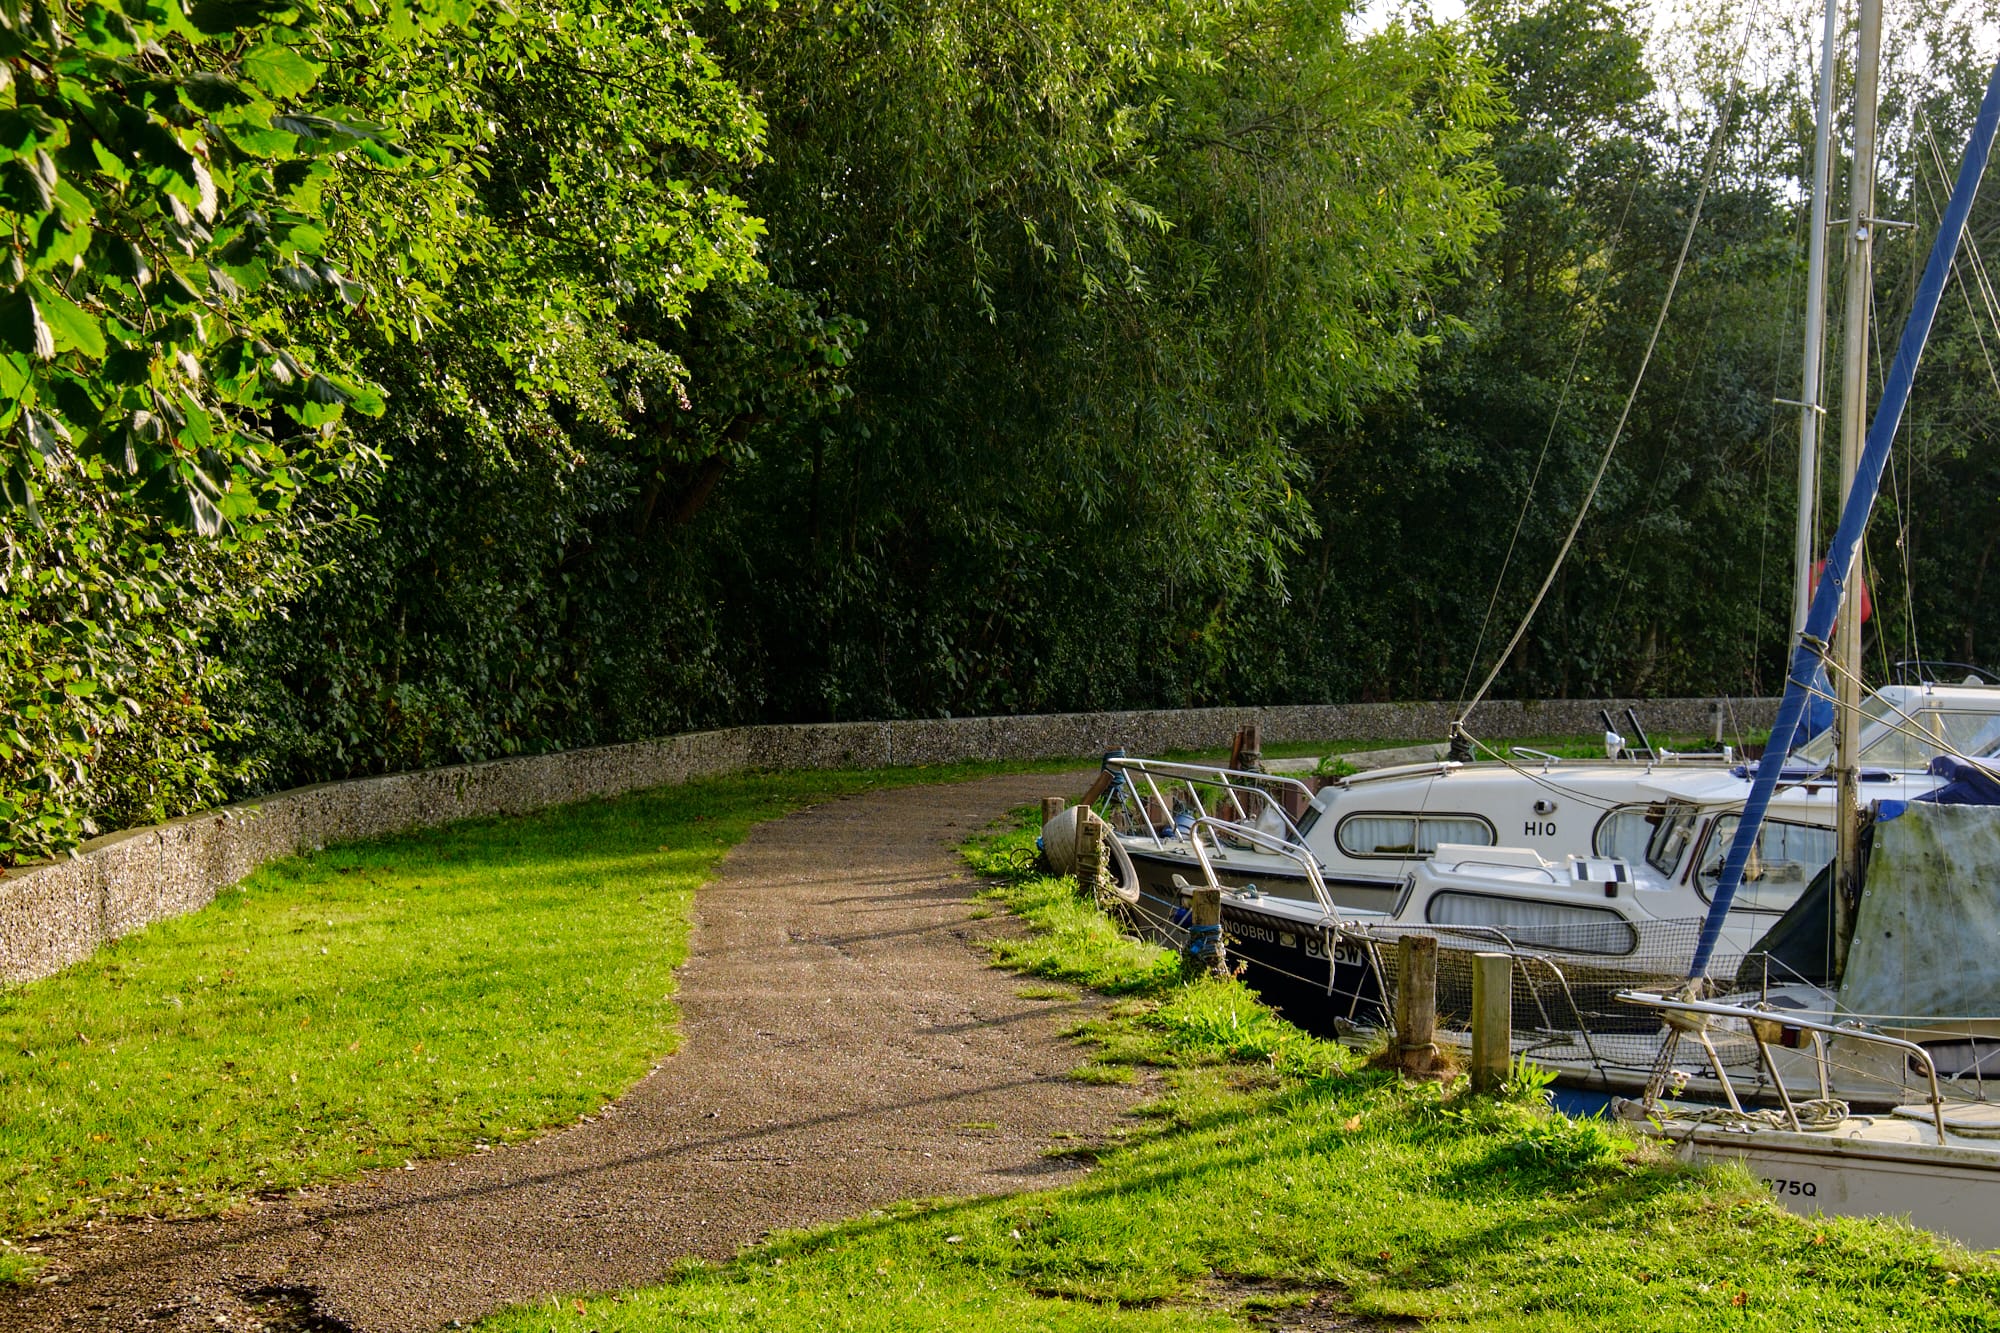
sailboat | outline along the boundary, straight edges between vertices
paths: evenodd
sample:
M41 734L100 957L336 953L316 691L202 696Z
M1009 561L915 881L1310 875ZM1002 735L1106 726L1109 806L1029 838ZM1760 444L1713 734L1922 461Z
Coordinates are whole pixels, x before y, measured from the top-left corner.
M1828 886L1827 943L1833 974L1827 986L1782 986L1748 995L1705 999L1728 906L1740 886L1779 775L1760 770L1727 857L1685 986L1673 993L1631 993L1622 998L1670 1024L1652 1077L1633 1112L1694 1161L1739 1160L1772 1184L1774 1197L1792 1206L1829 1212L1898 1213L1980 1247L2000 1246L2000 1106L1984 1097L1988 1062L2000 1076L1999 910L1992 889L2000 874L2000 806L1878 808L1876 860L1862 877L1859 801L1842 802L1839 874ZM1802 716L1813 671L1823 660L1901 414L2000 121L2000 66L1995 66L1876 413L1859 454L1822 576L1798 639L1776 725L1781 735ZM1918 1081L1920 1094L1885 1116L1855 1116L1831 1085L1841 1058L1899 1083ZM1714 1042L1717 1031L1746 1034L1781 1103L1775 1112L1748 1114ZM1667 1095L1677 1053L1691 1044L1704 1054L1724 1105L1691 1104ZM1863 65L1879 36L1880 0L1862 0ZM1816 1076L1818 1094L1802 1112L1790 1089L1802 1064ZM1992 786L1990 773L1975 765L1971 777ZM1960 1064L1941 1072L1940 1054ZM1853 626L1837 653L1851 651ZM1854 750L1844 746L1843 778Z

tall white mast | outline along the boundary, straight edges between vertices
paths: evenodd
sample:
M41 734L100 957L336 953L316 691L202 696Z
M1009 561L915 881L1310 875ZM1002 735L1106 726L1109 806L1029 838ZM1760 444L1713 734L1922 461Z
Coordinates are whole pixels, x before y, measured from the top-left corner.
M1844 509L1854 478L1866 430L1868 336L1872 287L1872 249L1876 176L1876 139L1882 0L1859 0L1853 173L1847 243L1844 377L1841 404L1841 501ZM1851 569L1835 636L1838 853L1835 901L1836 958L1844 958L1852 929L1852 907L1860 887L1859 842L1859 761L1861 639L1859 582ZM1865 540L1855 547L1854 566L1864 564Z
M1839 0L1827 0L1821 53L1812 180L1798 471L1798 504L1795 535L1793 637L1803 630L1812 593L1812 567L1817 504L1818 448L1824 407L1821 383L1824 354L1827 271L1828 196L1832 147L1832 108L1835 90Z

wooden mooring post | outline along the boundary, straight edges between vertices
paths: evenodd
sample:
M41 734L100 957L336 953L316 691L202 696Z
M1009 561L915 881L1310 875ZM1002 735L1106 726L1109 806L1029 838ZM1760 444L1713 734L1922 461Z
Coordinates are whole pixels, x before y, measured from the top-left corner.
M1399 939L1396 1008L1396 1038L1398 1045L1398 1063L1403 1073L1415 1077L1429 1077L1436 1053L1435 1032L1438 946L1436 936L1409 934Z
M1233 740L1228 767L1234 771L1260 771L1262 758L1261 749L1261 725L1253 723L1239 729Z
M1041 799L1041 825L1046 826L1048 822L1063 811L1068 806L1065 798L1057 796L1046 796Z
M1075 872L1080 890L1094 902L1101 902L1107 870L1107 853L1104 843L1107 825L1095 812L1087 808L1080 808L1076 823Z
M1512 957L1501 953L1481 952L1473 955L1471 1083L1473 1092L1480 1094L1496 1094L1508 1078L1511 1060Z
M1182 957L1183 978L1190 979L1205 972L1221 976L1228 976L1228 967L1221 927L1221 894L1219 888L1190 889L1189 900L1190 919L1188 943Z

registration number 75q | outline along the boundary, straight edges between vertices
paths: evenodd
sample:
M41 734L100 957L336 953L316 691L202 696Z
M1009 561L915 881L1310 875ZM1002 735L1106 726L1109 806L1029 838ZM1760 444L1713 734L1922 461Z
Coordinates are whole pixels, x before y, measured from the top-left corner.
M1816 1197L1817 1189L1815 1182L1780 1178L1770 1178L1768 1182L1775 1196L1791 1196Z

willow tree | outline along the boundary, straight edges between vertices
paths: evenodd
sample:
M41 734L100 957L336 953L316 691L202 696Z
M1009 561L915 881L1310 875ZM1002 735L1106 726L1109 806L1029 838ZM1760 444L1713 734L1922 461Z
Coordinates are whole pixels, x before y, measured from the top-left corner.
M713 39L768 118L767 158L747 178L746 197L770 228L764 257L774 280L866 324L844 412L742 471L733 494L750 619L794 657L767 672L782 713L999 710L1229 694L1219 647L1231 637L1233 598L1276 583L1310 516L1297 495L1296 432L1406 388L1441 327L1432 298L1494 222L1495 180L1481 150L1499 112L1483 69L1449 29L1353 35L1345 7L1316 0L1248 0L1233 4L927 0L871 5L785 3L753 21L714 17Z

